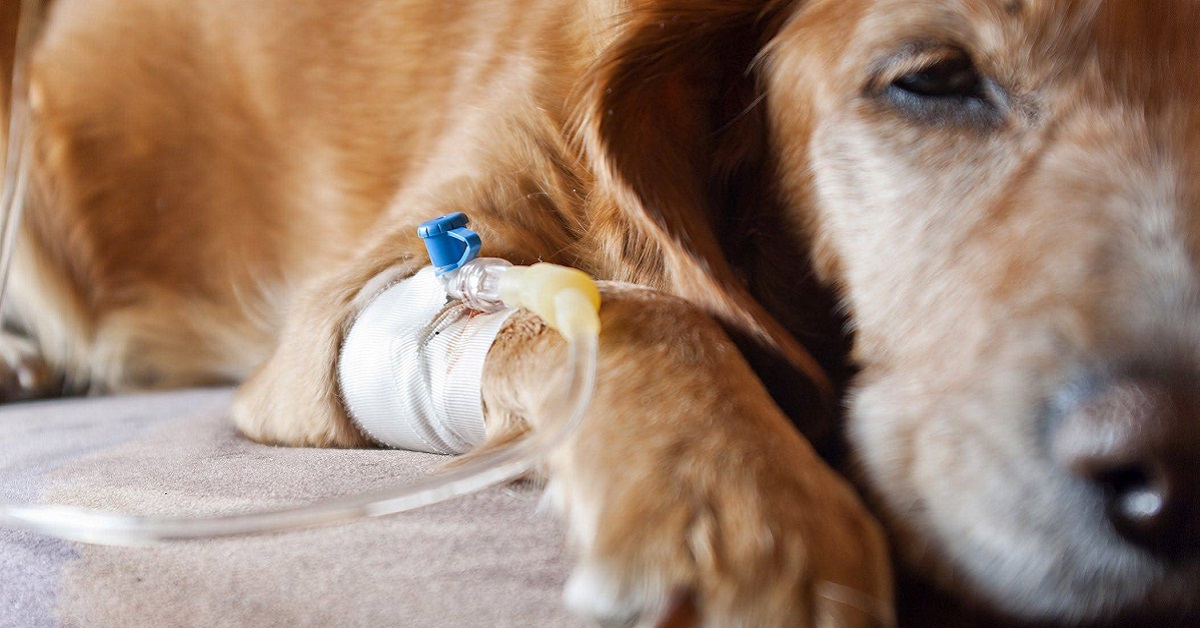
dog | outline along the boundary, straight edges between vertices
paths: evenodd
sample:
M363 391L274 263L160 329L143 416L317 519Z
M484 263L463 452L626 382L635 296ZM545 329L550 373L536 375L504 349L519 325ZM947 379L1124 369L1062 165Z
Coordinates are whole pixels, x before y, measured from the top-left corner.
M599 389L582 427L548 463L549 493L563 512L580 557L565 598L578 613L607 622L670 621L700 625L885 626L893 621L893 560L952 597L1012 621L1192 623L1200 587L1198 377L1200 366L1200 103L1200 5L1192 0L351 0L341 1L52 0L32 59L33 179L5 323L37 342L9 364L15 373L43 360L70 390L107 391L241 381L233 418L246 436L265 443L336 448L370 445L347 418L336 389L337 349L371 282L410 274L426 263L415 225L447 211L467 211L492 257L571 264L604 281ZM554 421L537 410L564 344L531 314L509 321L488 356L483 392L494 443ZM16 10L7 2L4 21L10 42Z

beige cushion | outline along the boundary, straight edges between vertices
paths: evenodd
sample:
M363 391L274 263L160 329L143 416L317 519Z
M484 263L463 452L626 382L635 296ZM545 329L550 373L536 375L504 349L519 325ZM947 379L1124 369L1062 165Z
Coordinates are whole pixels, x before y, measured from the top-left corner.
M191 542L146 548L115 548L78 545L0 529L0 626L112 626L116 627L181 626L585 626L565 612L559 599L570 565L559 520L540 508L537 487L523 485L497 489L416 512L333 527L264 536ZM263 446L241 439L227 420L230 390L206 390L112 398L59 401L10 406L0 412L0 500L62 504L166 515L228 513L310 501L324 497L372 490L405 482L437 467L445 457L396 451L291 449Z

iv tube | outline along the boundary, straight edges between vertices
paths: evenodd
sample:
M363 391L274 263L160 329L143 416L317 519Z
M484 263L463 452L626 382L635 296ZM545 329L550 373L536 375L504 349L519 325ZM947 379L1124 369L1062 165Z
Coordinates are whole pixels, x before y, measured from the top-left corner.
M42 0L21 0L19 11L14 53L6 155L3 190L0 194L0 312L3 312L14 249L22 218L27 195L31 142L27 135L30 121L29 86L29 71L32 48L41 20Z
M571 435L581 421L590 402L596 379L598 336L582 334L568 339L569 378L563 394L548 404L547 415L563 421L545 432L530 433L512 445L477 455L461 465L409 485L323 501L309 505L253 513L199 518L174 518L131 516L71 507L43 505L0 505L0 525L85 543L132 546L168 541L272 532L348 522L363 517L393 514L444 501L516 479L528 472Z

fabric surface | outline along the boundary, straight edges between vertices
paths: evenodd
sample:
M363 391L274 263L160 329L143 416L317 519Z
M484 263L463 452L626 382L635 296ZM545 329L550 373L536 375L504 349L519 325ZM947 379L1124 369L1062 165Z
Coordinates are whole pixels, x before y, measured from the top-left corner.
M559 600L571 564L557 518L539 508L540 490L518 484L409 513L333 527L261 536L188 542L142 548L111 548L64 542L0 528L0 627L349 626L583 626L567 613ZM241 512L382 488L421 477L448 459L439 456L400 451L275 448L245 441L228 420L229 390L208 390L100 399L59 401L9 406L0 411L0 501L63 504L144 514L201 515Z

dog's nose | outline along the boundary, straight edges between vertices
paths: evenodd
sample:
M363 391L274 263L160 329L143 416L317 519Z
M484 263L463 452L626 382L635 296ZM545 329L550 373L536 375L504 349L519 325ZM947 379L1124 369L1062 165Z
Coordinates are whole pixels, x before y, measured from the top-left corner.
M1104 380L1081 389L1077 386L1062 409L1061 420L1053 434L1052 451L1059 464L1102 491L1106 517L1124 538L1149 550L1173 555L1200 548L1200 441L1197 437L1197 406L1191 386L1166 384L1163 380L1130 377Z

